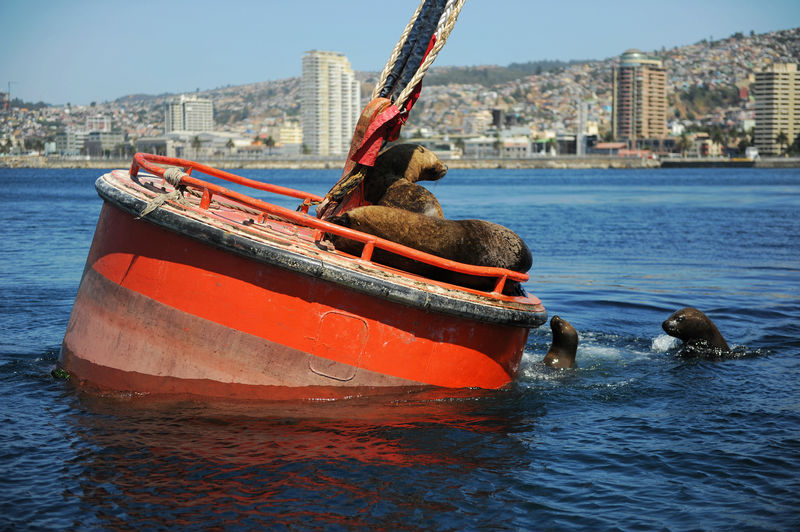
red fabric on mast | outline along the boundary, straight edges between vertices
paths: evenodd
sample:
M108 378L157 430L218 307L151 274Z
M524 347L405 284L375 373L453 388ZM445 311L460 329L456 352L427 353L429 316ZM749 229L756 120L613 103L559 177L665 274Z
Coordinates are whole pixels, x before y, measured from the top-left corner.
M422 80L420 80L411 92L403 110L392 104L371 122L356 153L352 157L353 161L366 166L373 166L384 140L396 140L399 136L400 130L407 120L411 109L421 94ZM432 49L436 41L437 36L433 35L423 58L423 63Z

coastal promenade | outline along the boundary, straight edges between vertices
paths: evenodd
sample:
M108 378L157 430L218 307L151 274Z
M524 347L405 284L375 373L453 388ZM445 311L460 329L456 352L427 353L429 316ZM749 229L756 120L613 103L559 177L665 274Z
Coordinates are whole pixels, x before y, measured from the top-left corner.
M762 158L754 162L722 158L672 158L663 160L632 157L628 158L612 156L556 156L518 159L511 158L449 159L445 161L449 168L458 169L601 169L658 168L667 167L732 167L777 168L800 168L800 157L778 157ZM200 161L209 166L222 169L342 169L345 161L341 158L271 158L254 160L227 158ZM102 169L130 167L131 159L81 158L72 159L57 157L31 156L0 157L0 168L91 168Z

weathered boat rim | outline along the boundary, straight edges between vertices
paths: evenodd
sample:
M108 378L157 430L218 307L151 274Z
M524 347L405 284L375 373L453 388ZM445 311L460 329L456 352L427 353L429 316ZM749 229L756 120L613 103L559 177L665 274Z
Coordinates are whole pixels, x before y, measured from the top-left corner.
M534 309L514 308L523 306L488 300L484 302L458 298L393 281L388 273L379 276L354 268L350 268L264 242L260 242L243 234L234 233L182 214L176 209L166 204L147 215L142 221L154 224L170 231L189 237L225 251L280 268L336 284L378 298L422 310L471 320L517 327L536 328L546 322L547 314L542 306ZM149 202L113 185L110 180L111 172L98 177L94 185L101 198L132 216L138 217ZM457 291L441 288L438 292Z

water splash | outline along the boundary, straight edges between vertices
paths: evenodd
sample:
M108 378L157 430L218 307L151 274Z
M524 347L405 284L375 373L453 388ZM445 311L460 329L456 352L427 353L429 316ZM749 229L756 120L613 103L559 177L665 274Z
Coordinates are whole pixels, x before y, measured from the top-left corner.
M660 353L664 353L675 349L680 346L680 340L674 337L664 334L658 336L652 340L651 349L653 352Z

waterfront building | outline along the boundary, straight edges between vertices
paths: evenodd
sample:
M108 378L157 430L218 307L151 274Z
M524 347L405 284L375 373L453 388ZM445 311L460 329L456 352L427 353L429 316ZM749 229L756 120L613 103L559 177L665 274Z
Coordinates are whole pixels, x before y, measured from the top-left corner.
M800 75L796 64L788 64L784 63L772 65L761 72L756 73L753 89L755 100L755 125L753 139L753 143L758 150L759 154L778 155L796 140L800 134ZM786 142L782 144L776 141L781 133L785 134Z
M289 120L281 123L277 123L265 126L261 130L259 136L263 141L271 137L275 143L274 147L286 145L297 145L299 153L299 147L303 142L303 130L299 122L293 120Z
M214 130L213 112L213 104L210 99L193 96L181 95L168 103L166 108L165 127L165 133L176 131L199 132L206 132Z
M464 122L463 129L465 134L472 135L480 135L486 132L492 124L493 116L491 112L487 110L469 112L464 118Z
M479 137L469 138L464 139L464 158L474 158L478 159L485 158L494 158L498 156L500 144L499 137L483 136Z
M586 151L586 140L588 103L580 98L577 103L578 116L577 121L576 144L576 155L580 156L584 156Z
M620 56L619 64L613 69L612 90L612 134L616 140L626 140L635 142L639 139L658 138L667 136L666 118L667 114L666 71L660 59L648 56L636 49L629 49Z
M182 131L174 131L163 135L138 138L135 142L135 148L137 152L143 152L172 157L194 159L193 160L231 157L248 146L252 142L252 138L242 137L238 134L218 131L204 132Z
M506 136L501 138L499 146L499 156L503 158L529 158L532 152L531 147L531 139L527 136Z
M97 132L101 131L106 132L110 132L112 128L112 124L111 119L109 116L102 114L95 114L87 117L86 122L86 130L90 132Z
M343 155L348 152L357 120L361 110L361 101L360 86L346 57L342 53L326 51L313 50L306 53L302 59L301 95L303 143L310 153L318 155Z
M99 157L115 155L119 156L123 155L124 136L122 132L100 131L90 131L85 140L84 145L86 154L92 157Z
M65 130L56 134L55 140L56 146L56 150L60 155L73 156L85 154L85 143L89 133L88 131L76 130Z
M303 140L303 130L301 126L298 122L290 121L292 122L287 122L282 125L279 130L279 139L281 144L286 145L301 145Z

